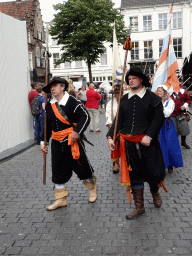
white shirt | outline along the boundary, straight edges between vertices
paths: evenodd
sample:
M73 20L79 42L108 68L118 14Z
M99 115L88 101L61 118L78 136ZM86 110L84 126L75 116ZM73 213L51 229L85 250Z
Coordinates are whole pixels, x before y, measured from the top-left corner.
M169 99L163 103L163 107L164 107L163 109L165 118L166 118L170 117L174 110L175 106L175 104L173 100L171 99ZM165 107L165 106L167 103L168 101L168 105Z
M137 95L141 98L143 98L144 94L145 96L146 91L146 87L144 85L142 89L140 89L142 90L137 93L134 92L134 90L130 89L128 93L128 99L129 99L135 95Z
M65 93L60 102L59 103L55 98L54 96L53 99L49 102L52 104L58 102L58 104L61 105L65 106L69 98L69 96L68 92L65 91Z
M105 112L106 118L106 125L114 123L113 122L113 121L111 117L112 117L112 110L111 112L112 108L112 99L107 103L106 108L106 114ZM117 112L118 104L118 103L115 97L114 96L113 103L113 120L115 117Z

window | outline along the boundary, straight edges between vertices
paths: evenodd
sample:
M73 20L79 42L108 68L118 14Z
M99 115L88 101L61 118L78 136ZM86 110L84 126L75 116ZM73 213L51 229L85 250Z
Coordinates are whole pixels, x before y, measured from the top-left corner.
M40 48L38 47L36 47L36 67L40 67L40 57L41 59L40 52Z
M65 68L71 68L71 62L65 62L64 64Z
M112 81L112 76L108 76L108 81Z
M103 77L103 81L107 80L106 79L106 77Z
M93 82L96 81L95 77L93 77Z
M32 52L29 52L29 70L32 71L33 69L33 65L32 56Z
M152 42L153 41L144 41L144 59L152 59L153 57Z
M57 65L56 63L60 58L59 57L59 53L53 53L53 68L60 68L60 65Z
M41 26L39 25L37 25L37 38L41 40L42 39Z
M103 51L103 54L101 54L101 65L107 65L107 54L106 47Z
M78 68L82 67L82 61L75 61L75 67Z
M182 28L182 13L180 12L176 13L173 13L173 26L174 30L176 28Z
M182 57L182 38L175 38L177 39L173 39L173 45L175 53L177 58Z
M159 14L159 30L165 30L167 27L168 22L167 21L167 14Z
M130 24L132 32L138 31L138 17L130 17Z
M132 47L133 47L131 51L131 60L139 60L139 42L132 42Z
M163 39L159 40L159 58L161 56L161 52L163 44L163 40L161 40Z
M146 16L143 16L143 30L146 31L151 31L152 29L152 16L150 15Z
M45 51L43 48L41 51L41 67L45 67Z

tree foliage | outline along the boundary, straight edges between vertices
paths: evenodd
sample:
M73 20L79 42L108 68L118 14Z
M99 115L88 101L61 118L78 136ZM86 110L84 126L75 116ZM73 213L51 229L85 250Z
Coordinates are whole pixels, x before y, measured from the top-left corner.
M62 4L58 4L54 6L54 9L58 11L55 16L53 24L50 29L50 33L53 38L58 40L58 44L63 45L63 53L61 57L60 63L68 61L80 60L84 60L88 63L88 68L91 69L91 65L98 61L100 56L103 52L104 46L104 42L113 42L113 25L115 20L116 28L116 32L117 38L119 43L124 43L127 37L127 31L124 24L123 17L118 9L113 8L114 5L111 0L69 0ZM89 70L89 74L92 72Z

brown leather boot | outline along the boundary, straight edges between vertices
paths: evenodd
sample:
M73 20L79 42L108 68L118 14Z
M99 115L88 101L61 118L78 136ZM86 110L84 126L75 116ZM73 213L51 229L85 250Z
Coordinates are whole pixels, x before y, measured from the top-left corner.
M66 196L69 194L66 188L61 188L63 189L55 189L55 193L54 196L56 201L55 202L55 203L47 207L46 209L49 211L53 210L58 208L67 206L67 203Z
M89 195L90 193L89 198L89 202L93 203L94 202L96 201L97 197L97 192L96 181L97 179L94 175L93 180L93 184L88 182L85 180L83 180L83 184L89 189Z
M158 192L159 188L158 188L157 184L150 184L150 191L152 195L153 199L153 201L154 205L158 208L160 208L162 204L162 200L161 197Z
M153 198L153 202L155 206L155 207L160 208L162 204L162 200L160 194L159 194L157 190L157 192L153 192L151 191L152 196Z
M173 166L169 166L168 168L168 172L171 173L173 172Z
M143 195L144 189L136 189L132 188L133 197L135 205L135 209L130 213L127 216L126 214L126 219L130 219L129 220L139 217L140 215L144 215L145 214L144 201Z
M119 173L120 166L119 165L119 159L118 159L114 161L113 164L113 173L115 174Z

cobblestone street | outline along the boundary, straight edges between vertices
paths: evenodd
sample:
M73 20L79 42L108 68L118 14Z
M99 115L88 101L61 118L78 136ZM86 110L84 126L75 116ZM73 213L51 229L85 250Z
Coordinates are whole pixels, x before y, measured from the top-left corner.
M94 204L88 203L89 192L75 174L66 186L69 192L67 207L48 212L46 208L54 199L53 185L51 181L50 150L47 159L47 183L45 187L42 183L43 162L40 152L39 146L35 146L5 162L0 162L0 171L1 175L0 186L1 191L0 196L0 255L39 255L47 255L89 256L94 255L100 256L104 255L119 256L157 256L192 255L192 167L191 150L182 149L184 168L174 169L172 174L167 173L165 185L169 193L164 192L161 187L160 191L163 201L162 207L158 209L154 207L148 185L145 185L145 201L146 215L133 220L126 220L125 215L134 207L129 205L125 187L120 186L120 174L113 174L111 161L106 138L105 115L100 114L100 127L102 133L98 134L86 132L87 137L95 146L86 145L87 153L90 161L94 168L98 187L98 199ZM192 148L192 132L187 138L187 142Z

